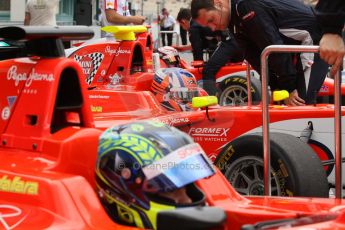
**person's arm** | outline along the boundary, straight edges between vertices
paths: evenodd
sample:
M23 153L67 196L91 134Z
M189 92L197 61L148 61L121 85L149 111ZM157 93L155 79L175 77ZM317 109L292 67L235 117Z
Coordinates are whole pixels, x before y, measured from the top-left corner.
M145 17L141 16L123 16L117 13L115 10L111 9L107 9L105 12L107 20L112 23L117 24L128 24L132 23L138 25L143 24L145 20Z
M29 9L29 3L27 3L25 8L25 12L24 25L26 26L30 25L31 16L29 12L30 12Z
M180 52L182 52L192 50L192 46L190 45L184 45L180 46L171 46Z
M24 25L26 26L30 25L30 21L31 17L29 12L25 12Z
M199 60L203 61L203 41L201 35L201 27L199 26L191 26L189 32L189 38L191 45L193 56L194 61Z
M281 33L279 31L276 20L272 15L267 12L268 10L262 7L263 6L255 1L244 1L239 4L237 9L241 18L251 14L251 12L255 12L255 15L247 18L241 22L246 29L245 32L240 34L243 39L247 42L247 46L257 47L256 49L261 51L270 45L283 45L284 43L281 37ZM289 54L280 53L270 55L269 62L269 67L272 72L279 76L279 80L278 85L282 88L292 93L297 87L296 81L297 77L297 72L296 68L293 64L291 55ZM246 57L244 58L248 60L248 56L252 55L250 50L246 49L245 53ZM255 55L252 59L260 60L260 56Z
M317 18L323 30L323 34L322 38L320 42L320 54L321 58L329 64L333 65L331 71L331 75L334 75L339 69L342 64L345 53L345 48L342 36L342 30L344 25L345 19L345 0L320 0L316 6L316 12Z
M170 19L172 23L171 29L173 30L176 23L176 21L174 17L170 15Z
M277 20L274 15L269 13L269 9L263 8L262 5L255 1L244 1L237 6L237 10L243 20L241 22L246 29L244 36L251 45L258 47L256 49L261 51L270 45L282 45L284 44L277 26ZM277 86L282 90L287 90L290 95L289 100L286 101L288 105L304 105L305 101L299 97L297 90L297 71L295 65L293 65L291 54L277 53L275 54L271 54L269 58L269 68L273 74L279 76L277 79ZM250 50L246 50L245 55L246 60L255 59L260 60L260 55L255 57L248 58L251 54ZM249 16L251 12L255 12L255 15L251 17Z

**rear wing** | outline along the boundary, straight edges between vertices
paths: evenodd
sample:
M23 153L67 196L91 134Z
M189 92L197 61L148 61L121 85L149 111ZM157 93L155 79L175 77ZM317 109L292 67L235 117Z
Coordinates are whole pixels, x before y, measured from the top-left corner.
M93 30L85 26L63 26L59 27L41 26L25 26L21 27L17 26L11 26L7 27L0 27L0 41L7 42L14 45L7 47L0 47L0 51L3 55L0 55L0 60L8 59L18 57L30 56L53 57L61 57L65 56L63 41L89 39L94 36ZM12 52L15 47L16 51Z
M84 26L61 26L57 27L49 26L21 26L23 27L15 26L9 26L5 27L0 27L0 38L11 40L24 40L47 39L56 39L58 38L64 41L77 40L84 40L91 39L94 35L93 30L88 27Z

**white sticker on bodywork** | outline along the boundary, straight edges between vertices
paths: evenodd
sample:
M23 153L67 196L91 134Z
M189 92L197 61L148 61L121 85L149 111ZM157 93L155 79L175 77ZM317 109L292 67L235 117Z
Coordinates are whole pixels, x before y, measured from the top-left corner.
M9 107L5 107L5 109L4 107L1 113L1 116L2 120L8 120L10 116L10 108Z

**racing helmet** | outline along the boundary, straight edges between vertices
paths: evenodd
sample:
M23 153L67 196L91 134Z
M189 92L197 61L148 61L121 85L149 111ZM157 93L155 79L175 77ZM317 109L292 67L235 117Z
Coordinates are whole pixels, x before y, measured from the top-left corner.
M154 94L161 105L171 111L186 111L193 110L191 103L193 97L200 96L200 90L197 86L196 80L193 74L184 69L174 67L176 68L165 68L159 69L155 72L153 81L151 86L151 90Z
M166 67L180 67L180 57L178 51L174 48L170 46L164 46L158 48L158 51L160 59L163 60L166 65Z
M96 178L97 192L106 211L117 223L143 228L156 229L157 214L162 211L172 211L178 208L185 207L201 206L205 204L205 195L193 182L215 174L214 168L199 144L193 142L191 137L177 129L156 121L139 121L133 123L111 127L104 132L100 137L98 149L98 156L96 166ZM184 202L177 202L178 196L174 198L171 194L183 191L189 200Z

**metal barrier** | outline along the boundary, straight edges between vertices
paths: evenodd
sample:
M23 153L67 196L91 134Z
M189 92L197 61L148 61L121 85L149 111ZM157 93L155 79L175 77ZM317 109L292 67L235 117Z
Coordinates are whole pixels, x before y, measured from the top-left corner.
M179 33L178 32L174 30L170 31L163 31L163 30L159 32L160 34L164 33L165 34L173 34L173 37L175 33L176 35L176 44L178 47L179 43ZM159 39L161 39L161 36L159 36Z
M267 80L268 72L268 57L272 52L289 53L294 52L299 53L306 52L319 53L319 46L308 46L290 45L292 46L284 45L273 45L265 48L261 55L261 67L262 89L262 98L263 132L263 141L264 163L264 191L265 195L271 195L271 188L270 181L271 177L270 170L270 158L269 123L269 111L268 78ZM335 164L336 198L342 198L342 155L341 151L342 147L341 138L341 80L340 76L338 72L334 78L334 111L335 121L334 125L335 133Z
M248 101L247 105L250 106L252 105L252 101L251 88L251 75L250 66L249 62L245 60L244 62L245 62L247 68L246 69L247 86L247 95Z

